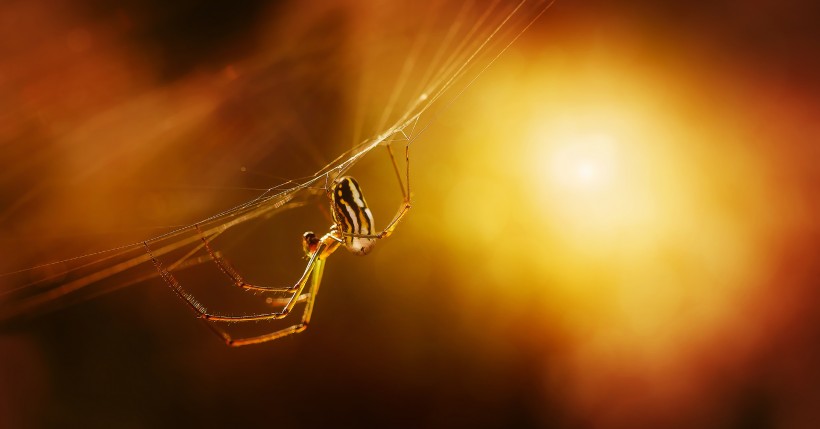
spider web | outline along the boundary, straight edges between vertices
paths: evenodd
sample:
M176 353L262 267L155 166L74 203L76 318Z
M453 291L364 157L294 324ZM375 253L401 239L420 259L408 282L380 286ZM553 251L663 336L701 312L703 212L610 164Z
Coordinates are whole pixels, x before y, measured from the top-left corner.
M391 144L398 148L415 142L436 119L550 6L553 2L523 0L518 2L470 2L448 7L436 4L422 14L426 18L418 22L403 22L401 10L388 17L370 11L370 25L383 26L382 34L394 26L397 33L416 35L382 43L378 40L365 40L363 45L373 47L354 67L360 81L357 108L353 115L353 145L318 170L305 177L287 180L263 190L254 198L201 220L142 241L7 273L1 275L11 287L0 293L0 319L11 320L30 317L38 313L95 297L158 276L151 260L153 254L169 272L182 273L189 268L212 262L203 245L202 238L214 239L248 222L268 219L307 205L324 197L327 186L379 147ZM392 74L396 79L373 79L374 74ZM362 31L357 37L368 38L370 33Z

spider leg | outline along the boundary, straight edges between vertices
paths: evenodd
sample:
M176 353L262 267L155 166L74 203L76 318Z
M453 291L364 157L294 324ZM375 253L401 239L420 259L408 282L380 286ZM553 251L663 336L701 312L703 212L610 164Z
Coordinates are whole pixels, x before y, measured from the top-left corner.
M364 234L342 233L343 236L377 239L387 238L392 234L399 223L406 215L411 208L410 193L410 180L409 169L410 165L409 152L409 142L405 147L405 159L406 165L404 182L402 179L399 168L392 150L389 144L386 147L395 171L397 178L402 190L402 202L396 214L383 230L377 234Z
M306 330L310 320L323 273L325 260L321 259L316 262L313 270L311 274L311 281L310 292L304 294L299 296L298 301L306 301L306 306L303 312L302 318L300 323L269 333L253 337L233 339L225 331L217 332L225 341L227 345L234 347L261 343L274 340L279 338ZM219 329L214 326L213 328Z
M405 179L403 183L399 172L399 168L390 145L387 146L388 152L402 190L403 201L397 213L394 217L388 224L385 229L374 237L363 237L366 238L387 238L392 234L395 228L408 212L411 208L410 195L410 161L409 152L410 142L408 138L408 142L405 146Z
M305 271L298 281L292 286L288 287L280 286L260 286L247 283L234 267L230 263L230 262L212 249L209 242L209 238L203 235L198 225L194 225L200 236L205 248L210 256L222 273L232 280L235 285L246 290L264 291L273 292L293 292L297 290L299 284L305 280L309 274L311 267L309 263Z
M288 315L297 301L309 279L309 274L314 268L317 261L322 260L328 256L325 251L328 245L325 241L321 241L312 255L309 261L304 274L294 287L295 291L284 308L277 312L273 312L249 315L226 315L211 312L195 299L191 294L184 290L174 276L164 268L158 259L156 259L147 244L147 242L142 242L151 259L154 265L160 273L160 275L176 294L185 301L192 310L201 318L208 321L240 322L282 319Z
M409 201L407 202L403 202L395 216L381 232L377 234L363 234L345 233L342 235L346 236L364 238L381 239L389 237L394 231L399 222L404 218L411 208Z
M408 200L408 192L405 186L401 176L400 170L394 156L392 149L392 145L388 144L386 147L388 154L390 158L398 181L400 186L404 201Z

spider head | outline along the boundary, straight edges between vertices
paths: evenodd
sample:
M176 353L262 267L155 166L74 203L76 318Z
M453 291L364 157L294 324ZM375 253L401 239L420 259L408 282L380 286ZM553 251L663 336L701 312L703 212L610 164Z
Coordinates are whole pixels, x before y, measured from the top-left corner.
M303 234L303 249L306 255L310 256L317 250L320 240L312 231L308 231Z

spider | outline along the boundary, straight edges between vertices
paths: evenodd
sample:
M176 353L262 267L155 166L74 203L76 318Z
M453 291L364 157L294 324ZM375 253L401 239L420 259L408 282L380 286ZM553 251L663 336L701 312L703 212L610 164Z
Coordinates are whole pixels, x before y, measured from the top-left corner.
M383 230L376 234L372 213L368 207L358 182L352 176L343 176L335 179L327 192L329 199L333 223L328 233L321 237L310 231L303 233L302 246L308 261L301 277L291 287L275 287L255 285L246 282L230 263L211 248L209 241L199 230L199 225L195 226L207 251L220 270L231 279L234 284L246 290L269 292L286 292L291 294L284 306L278 311L249 315L229 315L209 311L189 293L185 291L171 273L164 268L145 242L143 244L160 275L177 295L184 300L197 316L207 322L207 326L229 346L239 346L262 343L303 331L307 328L321 281L326 259L342 246L356 255L366 255L372 250L378 240L389 237L410 209L409 156L409 142L405 147L405 176L403 180L390 143L386 143L386 147L402 192L402 202L396 214ZM233 338L226 330L211 322L241 322L282 319L288 316L296 304L306 302L301 321L291 326L258 336L243 338ZM311 286L305 291L309 280Z

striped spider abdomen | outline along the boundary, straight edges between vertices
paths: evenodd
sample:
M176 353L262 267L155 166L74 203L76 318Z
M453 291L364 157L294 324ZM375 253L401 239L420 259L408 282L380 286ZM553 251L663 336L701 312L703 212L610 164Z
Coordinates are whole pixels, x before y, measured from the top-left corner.
M377 241L374 235L374 221L371 211L367 205L360 187L356 180L349 176L345 176L336 180L332 190L332 207L333 219L343 239L345 248L352 253L359 255L367 255L372 249Z

